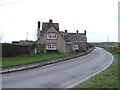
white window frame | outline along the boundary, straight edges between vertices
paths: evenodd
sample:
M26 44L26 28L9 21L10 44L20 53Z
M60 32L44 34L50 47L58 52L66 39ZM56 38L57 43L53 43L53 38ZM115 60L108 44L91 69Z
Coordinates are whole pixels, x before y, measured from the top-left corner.
M73 45L73 50L79 50L79 45Z
M47 50L57 50L57 48L56 44L47 44Z
M48 33L47 35L47 39L57 39L57 33Z

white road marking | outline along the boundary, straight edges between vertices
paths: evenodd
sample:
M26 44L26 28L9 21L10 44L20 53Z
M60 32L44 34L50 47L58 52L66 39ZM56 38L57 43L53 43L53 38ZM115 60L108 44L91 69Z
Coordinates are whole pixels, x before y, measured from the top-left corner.
M110 63L105 67L99 71L84 79L66 88L72 88L78 85L86 80L87 80L92 77L107 69L112 63L114 59L113 55L111 53L107 52L108 53L111 55L112 59Z

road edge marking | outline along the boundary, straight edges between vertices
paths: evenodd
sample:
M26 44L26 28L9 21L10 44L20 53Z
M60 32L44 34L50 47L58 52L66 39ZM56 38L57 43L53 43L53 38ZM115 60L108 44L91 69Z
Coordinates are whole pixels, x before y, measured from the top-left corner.
M105 70L113 63L114 57L112 54L104 49L105 51L111 55L112 59L110 63L105 67L103 68L99 71L84 79L66 88L73 88L83 82L87 80L96 75Z

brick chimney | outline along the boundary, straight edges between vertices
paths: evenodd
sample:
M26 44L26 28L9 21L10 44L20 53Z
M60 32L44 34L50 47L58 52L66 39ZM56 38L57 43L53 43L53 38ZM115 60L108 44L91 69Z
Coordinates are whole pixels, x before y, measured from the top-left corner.
M84 35L86 35L86 29L84 32Z
M67 30L65 30L65 33L67 33Z
M40 27L40 21L38 21L38 25L37 34L37 39L41 38L40 37L41 32Z
M38 29L40 29L40 21L38 21Z
M53 20L51 18L49 21L49 25L51 26L53 22Z
M54 21L51 19L48 21L51 23Z

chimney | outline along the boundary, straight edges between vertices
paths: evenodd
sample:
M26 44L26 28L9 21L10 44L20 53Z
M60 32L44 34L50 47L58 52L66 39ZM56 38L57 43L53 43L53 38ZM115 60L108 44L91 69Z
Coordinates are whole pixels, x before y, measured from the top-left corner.
M40 29L40 21L38 21L38 29Z
M38 21L38 25L37 34L37 40L40 36L40 31L41 33L40 28L40 21Z
M51 24L53 20L51 19L49 21Z
M53 21L51 18L49 21L50 26L51 24L52 26Z
M65 33L67 33L67 30L65 30Z
M76 30L76 33L78 33L78 30Z
M84 32L84 35L86 35L86 29Z

